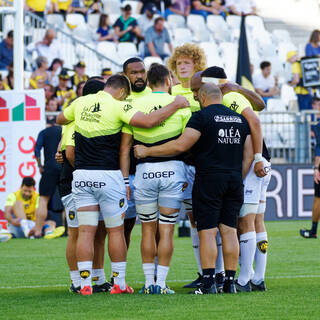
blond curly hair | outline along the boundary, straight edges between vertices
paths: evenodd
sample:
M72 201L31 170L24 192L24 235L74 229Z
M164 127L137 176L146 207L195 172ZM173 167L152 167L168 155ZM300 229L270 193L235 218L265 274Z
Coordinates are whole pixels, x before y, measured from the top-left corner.
M204 70L206 67L207 61L206 56L204 50L197 45L192 43L186 43L186 44L176 47L172 55L168 60L168 68L178 77L177 71L177 67L176 63L178 58L182 57L186 57L192 59L194 63L194 73Z

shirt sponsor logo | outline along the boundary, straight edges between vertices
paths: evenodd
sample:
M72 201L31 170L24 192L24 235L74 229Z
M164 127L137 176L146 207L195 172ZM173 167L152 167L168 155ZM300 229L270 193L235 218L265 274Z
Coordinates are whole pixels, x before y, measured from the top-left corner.
M252 194L253 192L253 190L246 189L245 192L246 195Z
M172 177L175 173L174 171L164 171L160 172L160 171L158 172L144 172L142 175L144 180L145 179L163 178L168 178Z
M216 115L214 118L215 121L218 122L232 123L233 122L238 123L242 123L242 119L240 117L234 116L228 116L220 115Z
M101 188L107 185L106 184L105 182L100 182L84 181L75 181L75 187L88 187Z
M102 111L99 103L95 103L95 104L89 107L84 107L82 113L81 111L81 116L80 120L83 121L90 122L94 122L99 123L100 121L101 116L98 112Z
M128 104L124 105L123 111L124 110L126 112L128 112L131 108L132 110L132 105Z
M237 101L232 101L234 102L230 105L230 109L234 111L238 111L236 110L240 107L239 106L236 102Z
M220 129L218 133L218 143L223 144L240 144L241 142L241 138L239 130L232 127L229 129Z

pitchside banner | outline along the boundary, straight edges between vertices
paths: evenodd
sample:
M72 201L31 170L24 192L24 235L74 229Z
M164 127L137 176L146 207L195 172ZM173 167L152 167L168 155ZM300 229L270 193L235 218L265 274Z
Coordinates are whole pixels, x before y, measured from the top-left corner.
M314 191L313 172L312 165L288 165L273 165L271 172L272 176L267 193L267 207L265 216L267 220L287 220L306 219L310 218L312 214L312 210Z
M34 148L38 133L45 128L45 99L43 89L37 90L26 90L21 92L11 91L0 91L0 207L3 211L6 198L8 194L17 190L20 186L23 177L28 176L34 177L37 183L37 191L39 184L40 176L34 154Z

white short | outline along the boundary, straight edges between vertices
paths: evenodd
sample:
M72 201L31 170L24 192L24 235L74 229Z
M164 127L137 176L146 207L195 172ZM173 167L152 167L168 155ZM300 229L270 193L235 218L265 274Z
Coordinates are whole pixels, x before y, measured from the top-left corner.
M157 202L159 206L176 209L180 209L184 196L184 186L186 182L185 169L185 164L181 161L171 161L152 163L144 163L137 165L136 173L134 181L135 193L135 202L139 205L153 203Z
M61 200L65 209L66 216L67 222L68 227L77 228L79 227L77 213L76 207L74 202L72 193L61 198Z
M192 199L192 193L193 185L195 177L195 167L190 165L185 165L186 171L186 181L187 183L184 192L184 199L187 200Z
M133 182L135 175L129 175L129 180L131 191L131 196L129 201L128 202L128 208L126 212L125 219L131 219L136 217L137 215L135 205L134 191L135 189L133 183Z
M244 216L249 213L245 212L244 207L246 204L255 205L256 209L252 211L258 211L260 201L266 201L266 196L267 188L269 184L271 177L271 163L264 158L263 159L264 163L264 167L267 168L268 172L266 176L262 178L257 177L254 172L254 162L251 166L247 175L244 180L244 202L243 206L240 211L240 217ZM253 213L260 213L258 212L250 212Z
M99 205L101 213L104 219L121 215L126 211L128 206L126 198L126 191L123 176L120 170L75 170L73 173L72 192L75 204L77 209L87 206L95 205Z

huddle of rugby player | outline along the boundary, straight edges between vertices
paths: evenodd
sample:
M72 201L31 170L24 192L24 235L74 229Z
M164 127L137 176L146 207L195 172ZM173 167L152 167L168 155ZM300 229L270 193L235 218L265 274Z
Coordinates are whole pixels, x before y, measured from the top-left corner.
M123 72L110 77L106 83L98 77L90 78L85 85L83 96L73 101L58 117L57 122L63 126L61 149L63 161L60 191L65 208L69 231L69 236L66 254L72 283L70 290L87 296L95 292L108 292L112 294L133 293L133 289L125 281L127 252L130 242L130 235L138 215L142 225L141 254L145 283L140 292L146 294L174 294L166 282L173 250L173 240L174 228L182 203L190 220L192 241L199 270L199 278L185 287L196 288L195 294L223 292L234 293L238 291L265 290L264 276L266 264L267 236L263 222L263 214L265 210L265 192L270 179L270 158L263 143L260 122L254 111L260 111L265 107L262 99L256 94L227 81L223 69L216 67L206 69L206 59L203 50L194 44L187 44L176 48L168 63L169 68L155 63L147 71L141 58L131 58L124 63ZM237 129L241 137L237 141L237 170L248 174L244 178L244 202L241 186L238 191L238 205L233 208L230 219L223 219L223 210L218 211L212 223L204 224L205 217L198 214L194 220L191 192L196 173L193 152L188 152L193 144L198 145L207 135L199 129L199 112L212 112L218 117L221 108L221 115L228 114L236 123L223 121L212 125L212 134L222 124L221 130ZM190 130L197 131L196 138L191 138L184 150L169 152L170 148L163 151L162 147L180 139ZM106 282L104 271L104 247L106 235L108 236L108 251L111 263L112 283ZM241 265L239 279L235 281L235 271L239 254L236 230L239 215ZM181 83L173 87L170 71L174 73ZM208 256L215 257L216 263L212 266L208 261ZM200 192L197 201L198 205L202 200ZM211 209L205 205L201 211ZM254 258L256 271L252 271ZM132 155L135 147L136 158ZM217 234L219 229L223 239ZM155 262L157 256L158 262L157 269ZM229 229L233 232L229 237Z

